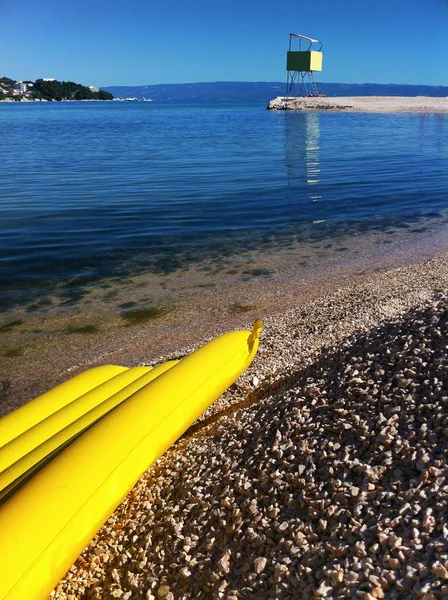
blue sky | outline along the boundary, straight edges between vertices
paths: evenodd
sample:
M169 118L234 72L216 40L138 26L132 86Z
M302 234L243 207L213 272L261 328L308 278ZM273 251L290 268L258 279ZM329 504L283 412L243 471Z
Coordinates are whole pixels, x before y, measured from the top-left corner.
M276 3L271 0L99 0L0 0L0 75L24 80L48 77L99 86L216 81L283 81L285 77L285 57L290 31L323 40L324 67L317 81L351 83L413 83L448 86L448 0L307 0L285 0Z

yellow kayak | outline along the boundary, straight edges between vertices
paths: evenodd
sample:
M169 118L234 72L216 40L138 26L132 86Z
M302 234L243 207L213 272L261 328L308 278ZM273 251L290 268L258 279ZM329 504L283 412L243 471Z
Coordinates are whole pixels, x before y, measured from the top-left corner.
M0 448L8 443L35 425L82 395L115 376L127 370L125 367L107 365L94 368L78 375L40 396L0 419Z
M38 423L0 448L0 504L41 468L42 464L58 453L77 436L98 421L126 399L179 361L169 361L157 367L136 367L127 369L82 395ZM66 383L78 388L79 382L76 377ZM41 398L30 402L30 405L37 401ZM66 385L66 390L72 388Z
M185 358L136 392L82 435L19 490L0 509L0 562L2 573L0 580L0 600L44 600L139 478L238 377L249 365L257 352L261 323L257 320L252 331L237 331L222 335Z

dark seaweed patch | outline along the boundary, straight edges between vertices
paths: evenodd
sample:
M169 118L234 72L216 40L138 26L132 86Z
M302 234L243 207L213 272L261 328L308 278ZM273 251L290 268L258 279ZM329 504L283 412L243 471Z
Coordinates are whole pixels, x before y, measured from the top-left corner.
M89 325L81 326L68 326L66 330L67 333L72 334L91 334L95 333L99 331L99 329L96 325L90 324Z
M87 275L82 275L70 280L64 284L63 288L68 288L79 287L92 284L97 283L103 279L102 275L94 274L85 274Z
M394 227L401 229L409 229L410 227L410 225L406 223L396 223L395 222Z
M49 298L44 298L35 303L30 305L26 310L28 311L26 312L34 312L41 309L41 308L45 308L50 306L53 304L53 300Z
M149 307L145 308L126 311L120 314L127 322L127 326L136 325L144 323L148 321L154 320L163 316L167 314L170 311L168 309L155 307Z
M207 273L210 275L214 275L219 273L223 271L224 270L224 266L223 265L219 265L214 267Z
M0 381L0 398L3 398L7 396L11 388L11 384L9 380L7 379L3 379L1 380Z
M42 307L37 303L29 306L26 310L28 312L35 312L37 311Z
M23 356L24 352L24 349L20 347L15 347L17 348L11 348L6 350L3 355L10 358Z
M229 309L229 313L233 315L235 315L245 313L255 309L257 305L243 305L238 303L234 303Z
M256 268L252 269L243 271L244 274L250 275L254 277L262 276L266 276L272 274L272 272L267 269L263 268Z
M63 300L61 304L66 305L70 305L75 304L79 302L84 299L85 296L90 292L86 290L72 290L74 291L67 293L69 294L64 295Z
M110 292L106 293L103 297L103 299L110 299L114 298L118 296L118 291L116 290L111 290Z
M138 303L130 301L132 302L127 302L119 305L119 307L125 309L129 309L134 307L138 305L136 304Z
M154 266L154 271L159 274L168 275L173 273L178 270L182 269L185 265L179 260L175 259L167 260L159 260Z
M23 324L23 320L17 319L19 320L14 320L1 326L0 327L0 332L6 332L13 328Z

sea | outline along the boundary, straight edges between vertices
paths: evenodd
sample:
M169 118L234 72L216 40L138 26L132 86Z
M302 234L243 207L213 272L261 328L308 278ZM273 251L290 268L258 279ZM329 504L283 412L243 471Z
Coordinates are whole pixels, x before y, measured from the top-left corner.
M113 299L115 286L130 285L143 277L163 279L177 273L203 273L209 285L219 285L224 271L228 280L245 282L253 278L281 278L293 264L295 277L310 277L322 266L368 260L374 254L391 255L398 247L445 247L448 216L448 115L420 114L380 114L267 111L265 103L231 104L176 104L149 102L0 103L0 311L6 314L19 309L30 314L69 309L104 290L103 301ZM5 321L2 330L7 331L18 321Z

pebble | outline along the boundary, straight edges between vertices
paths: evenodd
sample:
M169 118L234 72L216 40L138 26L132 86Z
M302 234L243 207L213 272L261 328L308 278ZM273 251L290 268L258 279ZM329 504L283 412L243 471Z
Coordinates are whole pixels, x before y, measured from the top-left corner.
M316 590L314 594L316 597L325 598L329 597L331 594L333 590L333 588L325 583L326 582L322 582L318 588Z
M436 563L433 567L432 571L435 576L436 577L441 579L446 580L448 579L448 572L447 568L443 565L439 563Z
M262 557L257 557L254 561L254 570L256 574L259 574L263 572L266 566L267 560L266 558Z

